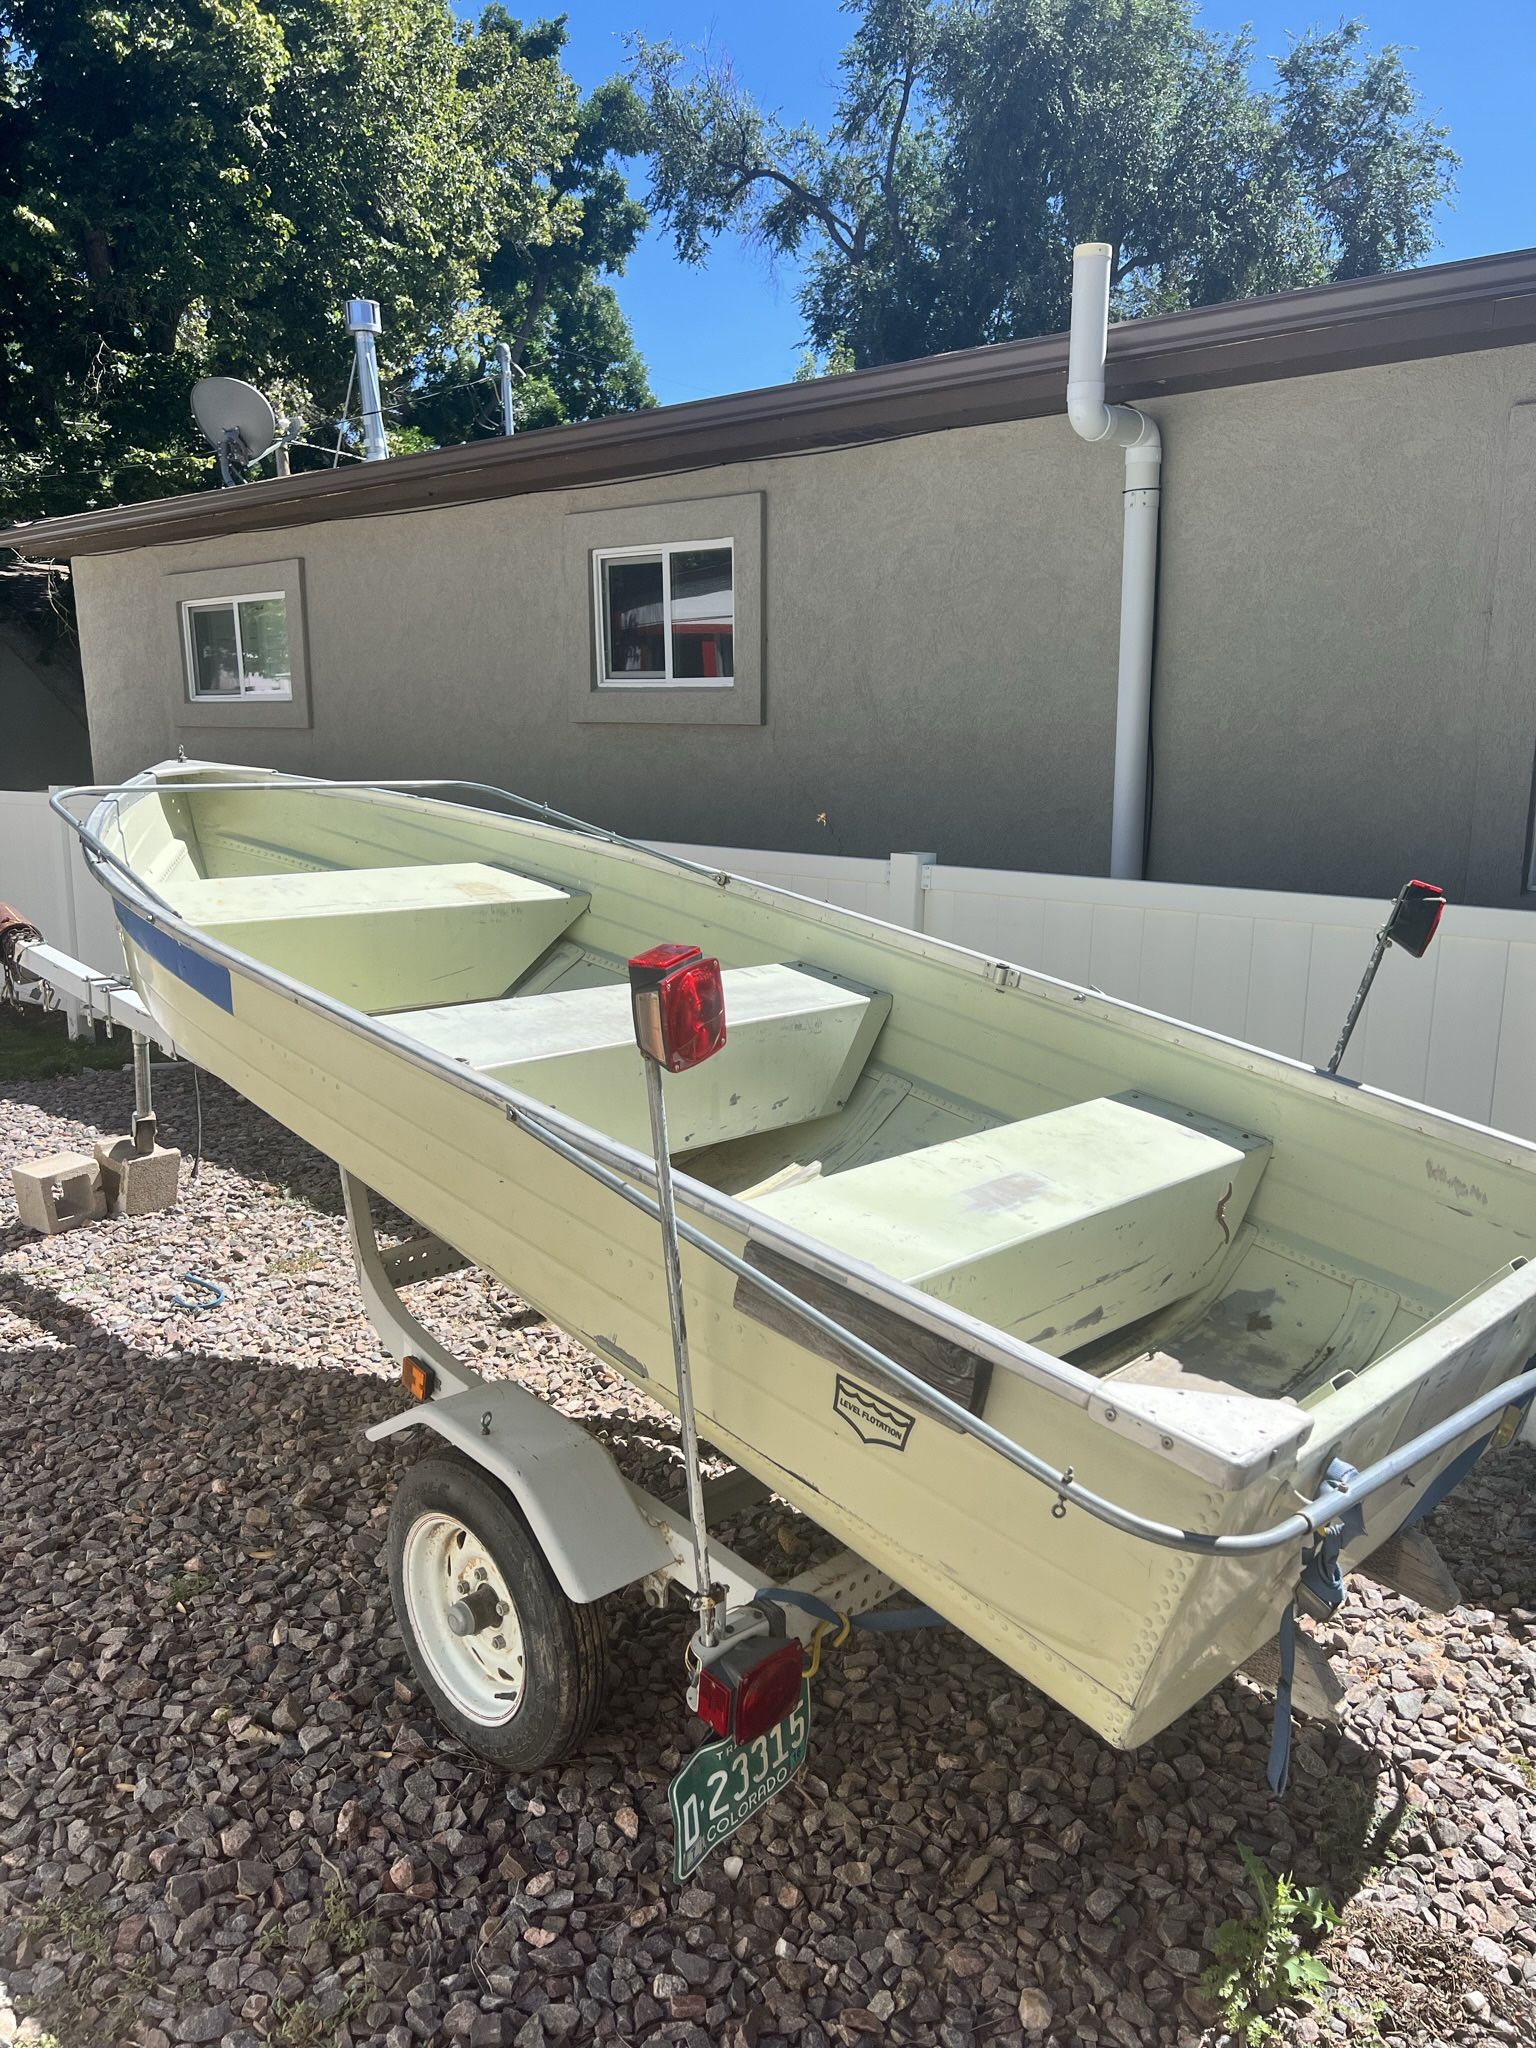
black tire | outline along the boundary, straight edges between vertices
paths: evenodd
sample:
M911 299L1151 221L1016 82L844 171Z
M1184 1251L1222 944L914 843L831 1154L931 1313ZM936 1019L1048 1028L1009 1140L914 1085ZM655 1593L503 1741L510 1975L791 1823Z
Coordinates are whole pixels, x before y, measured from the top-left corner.
M480 1468L456 1454L425 1458L403 1476L391 1506L388 1531L390 1590L395 1613L414 1670L444 1726L471 1750L501 1770L522 1773L559 1763L589 1735L600 1709L606 1684L606 1641L598 1608L573 1602L564 1592L512 1496ZM407 1549L416 1530L415 1558L430 1555L423 1548L441 1516L460 1522L484 1547L511 1596L522 1637L522 1690L509 1719L491 1722L468 1711L450 1693L415 1625L405 1582ZM417 1601L425 1603L419 1585L426 1566L416 1563ZM450 1662L453 1653L446 1637L438 1633Z

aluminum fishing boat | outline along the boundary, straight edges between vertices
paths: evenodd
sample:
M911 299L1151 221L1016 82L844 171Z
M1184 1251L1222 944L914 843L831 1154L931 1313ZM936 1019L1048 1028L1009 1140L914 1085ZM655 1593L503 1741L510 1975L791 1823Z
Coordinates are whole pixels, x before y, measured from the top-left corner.
M216 765L167 763L112 791L73 792L64 803L116 908L131 982L161 1036L341 1164L355 1209L374 1189L668 1407L678 1398L626 962L662 941L692 944L722 962L728 1041L715 1059L666 1083L698 1427L735 1466L834 1533L879 1585L903 1587L1118 1746L1145 1741L1276 1637L1304 1576L1320 1595L1422 1513L1498 1430L1517 1427L1536 1383L1536 1147L1015 966L652 851L514 799L460 785L335 785ZM445 1437L483 1492L419 1486L396 1551L396 1606L441 1708L487 1754L534 1761L577 1738L592 1702L526 1706L539 1670L594 1671L592 1602L626 1583L687 1570L671 1525L623 1485L601 1449L557 1417L546 1426L431 1346L407 1319L391 1323L415 1400L396 1421ZM509 1503L548 1569L520 1589L490 1526Z

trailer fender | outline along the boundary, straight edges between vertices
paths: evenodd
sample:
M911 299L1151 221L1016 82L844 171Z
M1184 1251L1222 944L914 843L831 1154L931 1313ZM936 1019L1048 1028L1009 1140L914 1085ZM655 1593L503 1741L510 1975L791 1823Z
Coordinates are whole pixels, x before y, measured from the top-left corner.
M672 1550L658 1527L644 1516L608 1452L583 1429L535 1395L516 1385L478 1386L421 1403L368 1428L365 1435L374 1442L417 1427L432 1430L510 1491L566 1594L575 1602L590 1603L672 1563Z

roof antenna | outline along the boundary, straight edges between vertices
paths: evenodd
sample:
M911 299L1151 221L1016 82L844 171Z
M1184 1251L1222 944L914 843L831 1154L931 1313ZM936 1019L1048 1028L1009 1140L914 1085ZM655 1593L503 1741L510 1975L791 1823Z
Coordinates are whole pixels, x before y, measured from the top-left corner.
M501 411L501 431L503 436L512 436L515 432L515 420L513 408L513 381L514 373L520 380L526 374L520 365L513 365L510 347L506 342L499 342L495 349L496 370L494 380L498 387Z
M285 419L280 430L273 408L258 389L240 380L223 376L200 379L192 390L191 405L195 421L218 456L221 483L227 487L248 482L250 470L276 450L285 458L289 444L301 429L302 421Z
M350 298L346 306L346 325L355 342L357 383L364 438L364 461L387 460L389 450L382 414L382 400L374 336L381 332L379 305L371 299Z

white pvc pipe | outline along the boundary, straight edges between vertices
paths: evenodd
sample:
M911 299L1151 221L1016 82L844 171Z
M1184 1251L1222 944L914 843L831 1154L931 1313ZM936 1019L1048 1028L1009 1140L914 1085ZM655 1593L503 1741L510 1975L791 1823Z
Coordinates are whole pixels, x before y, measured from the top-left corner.
M1105 403L1104 390L1112 246L1105 243L1084 243L1074 249L1067 413L1074 430L1086 441L1120 447L1125 451L1124 519L1110 873L1115 878L1140 879L1144 874L1153 646L1161 482L1161 439L1157 423L1133 408Z

